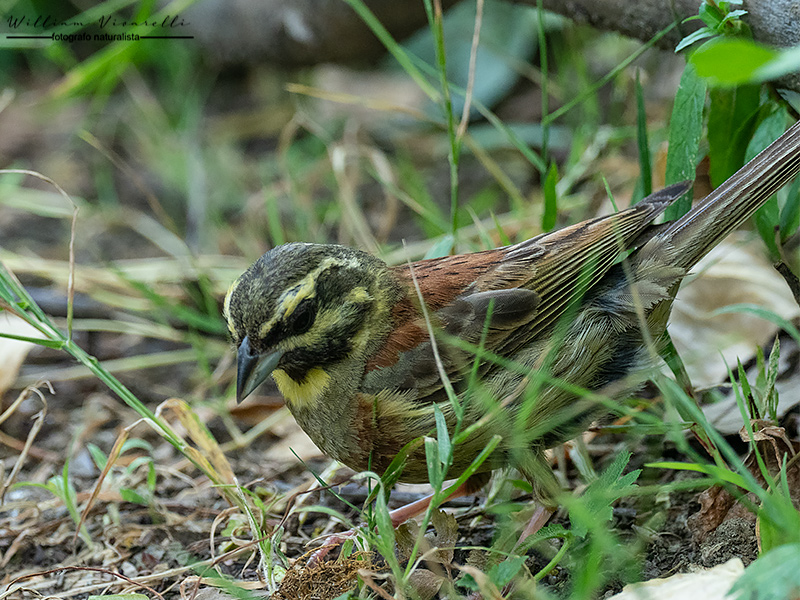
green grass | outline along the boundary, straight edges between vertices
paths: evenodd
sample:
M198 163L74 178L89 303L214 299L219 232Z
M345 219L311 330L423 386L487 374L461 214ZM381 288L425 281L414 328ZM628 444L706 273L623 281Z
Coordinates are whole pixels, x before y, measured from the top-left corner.
M502 118L473 96L463 114L453 108L468 91L449 82L444 20L427 1L436 60L429 65L391 38L359 0L348 0L385 44L397 68L437 107L435 112L390 128L387 145L370 133L355 139L346 118L317 116L311 95L281 93L273 104L250 115L210 114L217 82L192 51L181 50L169 61L115 44L83 60L66 48L52 49L48 67L65 71L47 105L53 110L84 106L64 149L78 155L87 171L74 202L80 208L73 242L81 259L33 257L6 249L0 256L0 300L3 310L23 318L46 339L34 342L65 352L110 389L214 484L232 510L226 532L240 536L245 529L258 550L258 571L274 590L289 563L279 544L285 531L266 522L285 508L284 499L266 499L240 484L221 450L199 415L205 407L222 416L235 446L246 446L273 423L242 432L227 412L233 388L232 367L218 369L231 354L217 304L231 280L266 248L291 240L336 241L372 248L390 262L485 248L519 240L598 212L588 204L611 176L598 156L622 157L635 147L642 176L638 198L652 186L657 140L668 137L667 183L693 176L698 163L707 153L716 184L780 132L787 121L785 108L758 87L760 75L724 87L704 77L714 45L691 59L673 103L669 126L649 122L647 99L631 61L645 58L656 38L641 47L536 20L542 112L537 148L529 145L531 130ZM486 512L495 520L496 534L463 570L437 568L427 552L431 543L455 544L454 526L437 511L452 487L446 483L455 450L469 432L461 421L449 434L438 417L436 435L423 441L434 498L418 529L395 533L390 526L386 497L394 477L360 474L376 491L364 508L356 547L376 549L386 561L393 588L413 597L420 589L420 572L427 571L455 598L479 590L488 595L515 581L522 597L593 598L609 586L639 579L647 537L624 539L612 526L612 507L620 498L657 504L656 498L675 491L721 485L737 496L752 492L764 547L740 585L753 597L779 597L793 581L771 557L796 548L799 517L788 501L785 462L780 473L769 473L749 417L773 418L775 362L762 360L759 381L734 383L750 445L766 487L756 479L735 450L707 422L693 400L671 380L652 374L665 401L643 410L578 390L586 402L605 402L630 419L614 460L596 460L577 446L574 459L585 486L580 493L562 495L566 523L548 526L518 549L513 549L527 503L515 499L528 485L504 473L493 482ZM124 484L139 472L138 484L125 489L129 501L157 506L157 461L151 442L131 442L128 429L112 450L88 446L104 478ZM163 364L196 364L195 389L175 391L195 404L172 402L154 411L114 376ZM183 346L160 355L137 355L102 365L75 342L73 332L127 333ZM74 206L68 197L32 187L20 173L0 178L0 201L7 208L70 223ZM784 190L759 219L759 230L773 254L781 254L771 228L778 223L782 242L797 231L800 193ZM85 544L93 544L84 527L92 503L78 507L67 456L59 474L41 486L62 501ZM67 318L58 320L45 313L11 271L28 281L47 278L71 297ZM134 233L149 255L143 264L92 246L112 224ZM672 443L681 459L631 467L630 456L647 434ZM408 212L408 222L385 215L382 223L355 220L369 199L366 191ZM114 311L114 316L90 321L72 317L72 287ZM252 121L262 127L256 137L278 140L267 152L244 151ZM604 45L613 46L616 61L598 75L588 56ZM330 513L343 524L352 520L323 505L292 507L288 515ZM664 484L657 480L663 469L694 471L703 477ZM535 402L536 385L567 385L542 372L524 394L523 404ZM297 83L298 76L272 72L263 76L271 89ZM542 586L553 573L570 572L558 590ZM466 176L473 168L487 174L479 185L470 187ZM130 450L143 453L127 467L114 464ZM471 105L484 121L473 125L462 119ZM634 190L635 178L607 184L617 190ZM521 557L532 547L537 553L536 571ZM458 481L464 481L490 453L490 446ZM42 57L20 54L20 64L36 64ZM473 380L468 393L480 397L481 386ZM119 190L121 180L136 188L136 194ZM690 430L709 452L690 442ZM457 414L461 399L449 390ZM402 557L394 553L396 539L404 549ZM37 168L23 159L15 167ZM381 117L396 116L383 106ZM348 159L336 164L336 151ZM411 130L412 141L398 131ZM788 323L776 324L796 334Z

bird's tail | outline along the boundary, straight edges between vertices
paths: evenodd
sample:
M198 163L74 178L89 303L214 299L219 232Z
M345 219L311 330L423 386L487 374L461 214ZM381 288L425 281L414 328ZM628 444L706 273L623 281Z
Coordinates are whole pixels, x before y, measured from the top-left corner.
M795 177L800 171L800 122L798 122L695 206L685 215L670 224L665 224L641 250L640 255L645 256L665 252L672 255L669 260L673 265L689 269L726 236L740 225L768 200L776 192Z

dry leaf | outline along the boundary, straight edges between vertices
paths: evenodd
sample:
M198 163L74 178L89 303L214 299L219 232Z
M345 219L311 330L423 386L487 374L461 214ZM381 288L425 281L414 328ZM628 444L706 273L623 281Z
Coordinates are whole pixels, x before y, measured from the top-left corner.
M710 569L693 573L681 573L662 579L656 579L641 583L631 584L624 587L622 592L613 596L608 600L641 600L645 598L649 600L684 600L698 598L705 600L724 600L728 592L744 571L744 565L740 559L734 558L725 563Z
M452 562L455 543L457 539L458 529L457 521L453 515L441 510L437 510L432 513L431 522L434 528L434 534L426 533L421 544L420 552L425 555L425 561L448 565ZM396 530L396 540L400 554L406 559L410 556L419 533L419 524L414 520L409 520L399 526Z
M687 521L687 526L696 540L701 541L705 539L709 533L716 529L724 520L736 502L735 498L724 488L720 486L714 486L703 491L696 497L701 507L700 510L690 515Z
M715 310L729 305L743 303L754 304L768 309L789 320L800 315L800 310L783 278L772 267L764 256L763 243L756 238L746 243L724 242L712 250L696 267L697 276L690 275L681 287L672 312L669 329L678 350L685 363L693 384L698 387L716 385L727 378L726 362L735 365L737 356L744 362L753 355L756 347L766 342L775 332L777 328L763 319L750 314L734 313L712 316ZM742 234L734 234L728 240L742 239Z
M425 569L415 569L408 578L408 582L420 600L432 600L438 592L443 583L443 578Z
M736 518L755 523L755 516L745 505L738 501L726 490L716 485L700 493L697 499L701 506L700 510L689 517L687 524L696 540L702 541L723 522ZM757 449L772 477L778 478L784 458L791 459L800 448L797 443L792 443L787 437L784 429L767 422L753 420L754 436ZM793 504L800 509L800 461L789 466L786 479ZM767 486L755 457L752 452L744 459L744 464L763 488ZM748 501L753 505L758 505L758 500L753 493L747 495ZM746 433L741 433L743 440L749 439Z
M455 516L442 510L433 511L432 518L432 522L435 532L431 540L432 545L437 548L435 560L444 564L448 564L452 562L454 555L454 549L458 534L458 526ZM428 561L435 559L428 557Z

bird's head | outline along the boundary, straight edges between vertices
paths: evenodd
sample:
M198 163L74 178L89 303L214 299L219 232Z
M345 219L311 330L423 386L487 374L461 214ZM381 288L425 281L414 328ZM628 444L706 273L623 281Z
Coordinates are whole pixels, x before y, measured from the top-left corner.
M274 248L263 255L234 282L225 297L224 314L231 335L238 350L237 399L241 401L272 373L286 399L301 401L318 394L326 385L337 365L363 356L373 339L384 334L380 323L385 322L396 291L388 268L382 261L364 252L343 246L299 243L291 243Z

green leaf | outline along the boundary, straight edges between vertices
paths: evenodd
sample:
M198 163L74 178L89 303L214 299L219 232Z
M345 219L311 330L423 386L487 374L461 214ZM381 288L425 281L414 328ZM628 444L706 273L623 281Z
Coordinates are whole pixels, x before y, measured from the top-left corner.
M683 49L696 42L713 36L716 34L714 30L706 26L701 28L687 36L683 38L675 48L675 53L679 52Z
M144 297L152 302L158 311L168 318L173 318L191 327L208 333L217 334L224 333L227 329L219 314L205 314L194 308L178 304L169 298L160 294L144 283L132 279L118 270L118 275Z
M505 135L511 145L515 147L540 173L544 173L547 167L542 157L526 144L515 131L493 113L487 109L482 109L480 104L475 105L480 111L482 116L488 120L496 129ZM552 117L553 113L549 116Z
M507 558L501 562L491 567L487 574L492 582L500 589L507 585L515 577L522 567L527 557L525 556L515 556Z
M355 544L353 538L348 538L343 542L340 552L340 559L350 557L355 549Z
M710 28L715 31L717 31L722 22L724 15L718 6L712 3L706 2L702 2L698 13L701 20Z
M378 19L363 0L344 0L357 13L362 21L371 29L373 33L383 44L403 69L415 82L426 95L434 101L438 101L441 97L438 90L431 84L423 73L416 67L412 58L408 52L397 43L385 27Z
M780 217L777 196L773 196L757 210L753 217L760 236L768 248L771 260L776 263L780 258L780 253L777 245L775 231L779 227Z
M445 467L449 466L451 458L452 447L446 420L438 404L434 404L434 413L437 431L438 449L438 454L439 462Z
M514 61L527 60L535 50L537 42L536 12L529 7L505 3L494 3L483 12L480 34L480 50L477 54L474 66L473 98L485 106L492 106L505 96L517 81L520 73L514 68ZM471 2L457 4L443 15L441 35L430 28L422 28L401 44L404 50L431 65L437 65L437 48L443 40L447 80L452 87L467 88L471 64L472 38L476 15L476 4ZM452 94L452 111L458 115L463 111L464 97L458 94ZM548 27L564 27L565 20L549 12L546 17ZM478 110L473 105L471 117L478 116ZM441 115L441 107L436 107L436 116Z
M148 465L147 486L150 492L153 493L155 492L157 480L157 474L154 462L151 460Z
M784 109L774 110L774 105L765 105L763 110L765 111L760 122L756 128L748 145L745 156L746 161L752 159L780 136L786 128L787 115Z
M797 567L800 550L800 542L777 547L764 553L746 569L743 575L738 579L729 593L731 598L766 600L783 600L796 597L800 589L800 571Z
M784 132L786 124L786 114L784 110L775 110L762 119L747 148L746 159L751 159L764 149ZM780 256L775 237L775 228L780 226L780 218L777 195L773 195L754 215L754 220L760 235L769 249L770 255L773 261L779 260Z
M637 75L635 84L637 107L637 144L639 153L640 179L642 186L642 197L649 196L652 192L652 171L647 128L647 118L643 91L637 70Z
M305 505L303 506L298 506L293 510L297 513L319 513L328 515L340 522L346 527L351 528L355 528L355 526L345 515L338 511L327 506L317 505ZM377 494L376 498L383 496L385 494ZM386 506L385 499L382 505Z
M83 92L92 91L101 92L104 84L108 86L113 86L127 69L130 65L134 64L138 44L127 42L115 42L96 52L71 69L52 92L55 97L59 99L76 96Z
M718 187L744 164L749 141L756 126L756 119L759 113L760 87L753 85L746 85L733 88L715 88L709 91L710 102L709 107L708 132L710 172L712 187Z
M776 51L746 39L740 38L716 38L705 43L693 53L688 62L696 67L699 76L707 79L711 85L728 86L734 86L746 83L757 83L764 80L763 72L769 72L768 66L780 56Z
M723 307L712 312L711 316L729 313L746 313L753 314L777 325L792 336L796 343L800 344L800 331L789 321L777 314L758 305L744 304L736 304Z
M755 74L756 79L760 81L766 81L773 80L788 75L796 73L800 70L800 46L783 50L769 62L756 69Z
M282 225L277 196L270 187L264 190L264 205L267 217L266 222L272 244L274 246L283 245L287 240Z
M771 491L766 498L757 514L762 551L768 551L788 543L800 543L800 514L794 507L790 498L781 491Z
M781 210L780 223L781 241L784 242L800 228L800 177L789 188L785 204Z
M142 594L134 593L129 594L120 594L98 595L90 595L87 600L149 600L148 596Z
M154 449L151 443L147 441L140 438L130 438L124 442L120 451L120 454L123 454L133 449L139 449L143 450L149 454L153 454Z
M425 259L436 258L447 256L453 251L455 240L452 234L446 234L433 245L426 253L424 257Z
M153 461L152 457L146 456L139 456L134 459L125 469L128 474L132 474L140 467L144 465L148 467L152 465Z
M495 212L491 211L491 217L495 226L495 230L499 238L502 245L511 245L511 240L506 233Z
M376 508L375 513L376 525L378 532L378 538L376 543L382 555L386 558L394 557L395 535L394 529L384 493L376 496Z
M590 514L596 522L607 522L611 520L613 515L612 504L619 498L631 492L635 487L635 482L642 470L635 470L623 476L622 474L631 457L631 452L621 452L598 478L587 486L581 502L573 506L574 510L570 509L570 521L574 534L579 537L585 537L589 529L585 513Z
M103 451L96 445L91 442L87 443L87 448L95 464L101 472L105 468L107 461L107 457Z
M31 337L5 333L0 333L0 338L3 338L31 343L53 349L62 349L64 345L63 342L38 338L33 338Z
M728 13L723 19L721 24L724 24L737 19L749 13L745 10L736 10Z
M552 163L546 176L543 187L544 195L544 209L542 219L542 227L543 231L548 231L552 230L556 223L557 215L557 203L556 186L558 175L556 164Z
M429 437L424 438L426 454L426 459L429 481L435 489L442 484L444 477L442 471L442 465L438 459L438 443L436 439Z
M484 447L482 451L474 458L470 464L458 478L450 489L455 489L462 484L479 470L484 461L492 454L502 439L501 435L494 435Z
M741 360L737 360L739 383L741 387L743 397L748 406L751 419L758 419L762 418L759 408L755 403L753 391L748 380L743 366Z
M643 466L653 468L660 468L691 471L707 474L717 478L719 480L727 482L749 491L752 491L744 477L726 469L713 465L704 465L693 463L685 463L670 461L659 461L661 462L648 463Z
M409 455L418 450L423 443L422 438L415 438L400 449L382 475L381 480L385 489L390 489L399 481L407 461ZM379 492L380 488L374 488L365 502L365 504L371 503L374 499L375 495Z
M149 504L147 499L143 496L134 490L129 488L121 488L119 491L122 499L127 502L138 504L146 506Z
M624 452L617 455L613 462L606 469L600 476L597 481L589 485L596 485L610 489L627 491L634 483L641 471L642 470L635 470L623 476L622 474L630 459L632 453Z
M765 399L768 417L772 420L777 422L777 414L778 394L775 386L779 372L780 367L779 363L780 349L780 337L776 335L772 348L769 355L769 361L766 372Z
M686 64L676 96L670 121L669 144L666 168L666 183L671 184L686 180L694 180L700 141L702 133L703 110L705 105L706 87L705 81L699 77L695 69L691 64ZM691 200L688 193L685 197L674 203L664 212L668 220L678 218L687 212L691 206Z

